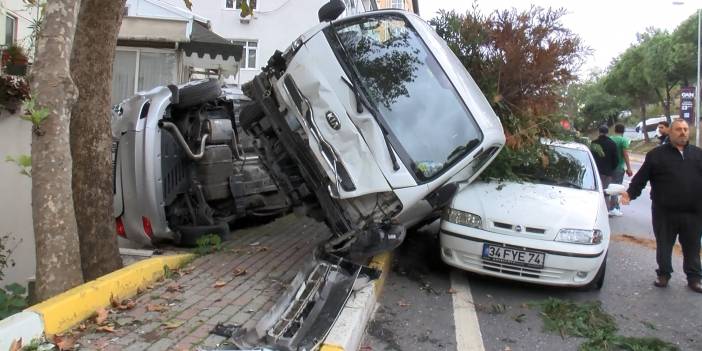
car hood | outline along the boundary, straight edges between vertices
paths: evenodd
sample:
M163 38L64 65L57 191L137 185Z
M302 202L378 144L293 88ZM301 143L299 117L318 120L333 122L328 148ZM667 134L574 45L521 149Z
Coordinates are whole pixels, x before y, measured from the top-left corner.
M477 182L460 191L455 197L451 207L458 210L469 212L481 216L484 229L493 232L524 237L529 237L546 240L553 240L561 228L579 229L594 229L596 224L600 207L603 203L603 195L599 192L547 185L528 183L513 183Z

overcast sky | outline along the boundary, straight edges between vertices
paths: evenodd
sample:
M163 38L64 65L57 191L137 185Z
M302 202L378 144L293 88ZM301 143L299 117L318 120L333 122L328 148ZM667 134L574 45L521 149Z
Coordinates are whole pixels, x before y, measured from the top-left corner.
M562 20L565 25L580 36L585 44L591 48L593 53L587 60L581 72L585 73L594 68L606 68L613 59L628 48L636 39L636 33L642 32L648 27L662 28L672 32L680 23L695 12L697 8L702 8L702 0L565 0L534 0L530 1L506 0L476 0L482 12L487 13L497 9L505 9L515 7L519 9L527 9L531 4L543 7L562 7L567 9L568 13ZM420 16L427 20L431 19L439 9L454 9L460 12L464 12L471 7L472 0L419 0ZM674 1L685 2L681 5L673 5Z

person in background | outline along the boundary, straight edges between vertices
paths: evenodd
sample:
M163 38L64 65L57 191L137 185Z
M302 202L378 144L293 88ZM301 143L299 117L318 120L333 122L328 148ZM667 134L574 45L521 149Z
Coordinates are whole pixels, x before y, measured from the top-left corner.
M657 129L659 135L658 137L659 141L660 146L669 142L669 123L666 121L661 121L663 122L659 122Z
M591 147L595 161L597 166L603 189L607 188L611 182L614 171L616 169L618 161L617 156L617 147L614 141L608 137L609 128L605 125L599 127L599 137L591 142ZM612 210L611 206L611 202L608 195L604 194L609 212Z
M702 228L702 149L689 144L689 128L687 122L682 119L675 119L669 131L670 142L659 146L647 153L644 163L632 180L627 191L621 194L621 202L625 205L640 195L647 182L651 182L652 216L652 224L656 241L657 278L653 285L663 288L667 286L673 272L671 255L676 239L680 242L683 253L683 270L687 277L688 287L698 293L702 293L702 271L700 259Z
M613 171L611 183L616 184L623 184L624 174L630 177L633 175L629 157L629 152L630 140L623 135L625 131L625 127L622 123L615 125L615 136L610 137L615 143L617 147L617 165L614 171ZM612 210L608 212L612 216L622 216L623 214L620 208L619 200L619 196L614 195L610 197Z

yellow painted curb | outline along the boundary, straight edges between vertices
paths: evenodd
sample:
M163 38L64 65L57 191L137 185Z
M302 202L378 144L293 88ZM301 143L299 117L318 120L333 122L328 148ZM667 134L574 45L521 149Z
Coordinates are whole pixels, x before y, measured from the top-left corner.
M195 256L191 254L183 254L150 258L133 264L94 280L76 287L36 305L30 307L26 310L36 312L42 317L44 324L44 332L48 335L54 335L65 331L91 316L98 309L109 305L111 295L118 299L125 299L136 295L139 289L144 289L164 275L164 266L174 269L192 260Z
M320 351L345 351L343 347L338 345L327 344L323 344L320 349Z
M370 262L369 266L376 269L381 270L381 276L376 280L375 285L375 289L376 297L380 296L385 283L385 281L389 273L392 260L392 252L386 252L374 257Z

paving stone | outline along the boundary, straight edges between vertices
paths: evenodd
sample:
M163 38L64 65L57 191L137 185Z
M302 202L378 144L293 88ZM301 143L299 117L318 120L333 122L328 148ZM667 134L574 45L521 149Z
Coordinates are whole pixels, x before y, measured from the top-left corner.
M200 346L213 348L218 346L228 338L226 338L218 335L210 334L205 340L200 343Z
M170 348L174 343L175 345L175 341L167 338L163 338L158 341L152 345L146 350L149 351L163 351L170 350Z
M142 351L147 349L150 345L149 343L143 342L137 342L125 348L124 351Z

